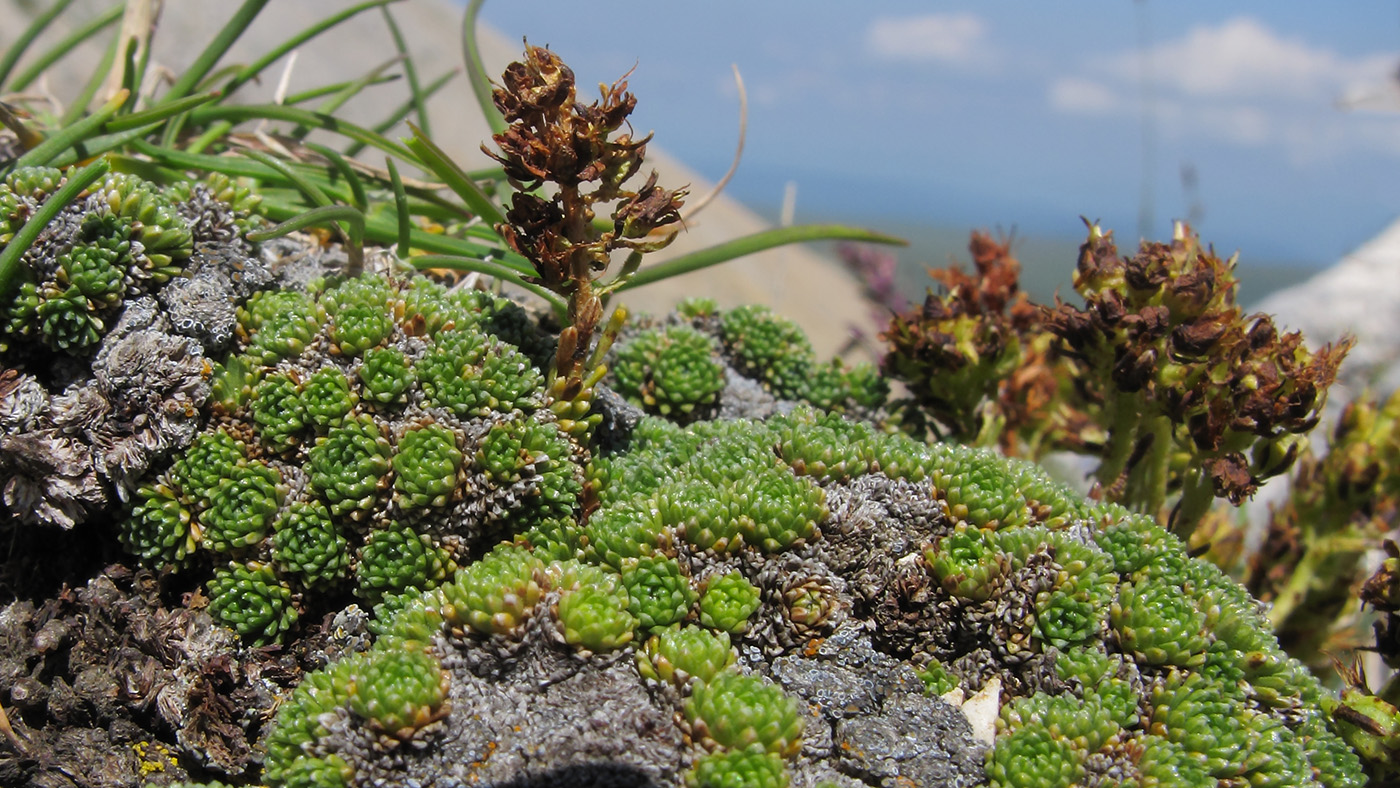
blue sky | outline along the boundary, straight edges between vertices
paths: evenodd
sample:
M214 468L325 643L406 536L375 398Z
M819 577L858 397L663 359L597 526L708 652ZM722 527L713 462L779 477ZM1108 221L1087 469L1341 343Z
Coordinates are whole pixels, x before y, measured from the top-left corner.
M787 180L798 183L798 220L838 216L868 224L886 220L958 227L1012 227L1034 235L1078 236L1081 214L1100 220L1124 241L1138 238L1145 179L1150 186L1151 236L1165 237L1172 219L1194 216L1204 238L1253 260L1325 265L1364 241L1400 215L1400 91L1389 79L1400 65L1400 3L1086 1L1069 3L790 2L713 0L704 3L531 0L487 2L482 18L508 37L551 46L573 67L582 86L612 80L636 65L630 86L640 99L633 126L712 179L721 176L733 154L738 103L729 64L742 69L750 100L747 150L730 193L765 213L775 212ZM1144 95L1151 98L1150 169L1144 178ZM1367 109L1340 110L1343 98Z

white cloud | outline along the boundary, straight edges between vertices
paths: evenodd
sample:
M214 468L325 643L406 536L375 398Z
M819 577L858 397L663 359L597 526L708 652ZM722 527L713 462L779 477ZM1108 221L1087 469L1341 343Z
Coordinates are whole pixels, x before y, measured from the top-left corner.
M1055 80L1050 87L1048 98L1052 107L1063 112L1089 114L1106 114L1120 109L1120 101L1113 89L1099 81L1077 77L1066 77Z
M1207 98L1297 98L1330 99L1351 86L1385 78L1394 64L1390 56L1347 57L1332 50L1313 46L1299 39L1282 37L1256 19L1240 16L1213 27L1195 27L1182 38L1155 46L1148 54L1154 80L1162 89L1188 96ZM1136 53L1125 53L1108 59L1106 66L1119 74L1139 75L1140 61Z
M881 58L896 60L935 61L958 65L969 64L985 54L986 23L979 17L969 13L931 14L912 17L878 17L872 21L866 32L865 40L868 51Z
M1376 149L1382 145L1376 132L1363 132L1356 115L1340 113L1334 103L1346 96L1358 94L1359 86L1383 87L1389 80L1398 56L1390 54L1351 55L1280 34L1255 18L1238 17L1213 26L1201 26L1151 48L1146 53L1151 85L1152 111L1161 132L1169 138L1207 138L1247 147L1277 146L1294 161L1315 160L1347 148ZM1070 115L1100 116L1115 112L1138 113L1142 111L1143 54L1127 48L1119 52L1085 60L1079 68L1051 79L1046 88L1046 100L1052 109Z

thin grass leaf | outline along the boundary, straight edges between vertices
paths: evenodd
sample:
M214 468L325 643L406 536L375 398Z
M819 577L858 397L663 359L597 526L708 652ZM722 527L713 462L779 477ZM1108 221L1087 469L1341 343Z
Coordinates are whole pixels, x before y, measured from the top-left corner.
M368 86L375 83L383 72L400 61L400 55L395 57L373 68L363 76L349 83L316 108L316 112L325 115L332 115L348 101ZM302 139L310 132L310 128L305 126L299 126L288 133L293 139Z
M457 238L413 228L410 232L410 248L424 252L481 259L488 258L511 269L519 276L534 276L534 270L524 258L497 245L488 246ZM365 216L365 242L386 246L396 244L399 230L397 222L373 216ZM273 221L283 221L306 211L304 206L283 202L265 193L260 212Z
M300 104L319 98L341 92L356 82L353 81L344 81L314 88L288 95L281 100L283 105L292 106ZM401 78L399 74L381 75L370 82L366 86L373 86L396 81Z
M348 275L356 276L363 269L363 243L365 227L365 215L351 206L337 205L326 205L306 211L269 229L248 233L246 237L253 242L258 243L287 235L292 232L316 225L330 224L340 234L345 235L346 231L337 224L342 221L349 224L347 251L349 258Z
M493 134L503 133L507 127L506 121L494 104L490 79L484 66L477 36L477 19L484 0L470 0L464 16L462 34L463 53L469 81L480 108Z
M302 142L304 146L325 157L331 163L350 189L352 197L351 204L361 211L366 210L368 203L363 183L346 159L334 150L314 142Z
M418 94L414 95L399 106L384 120L372 127L372 131L379 134L385 134L406 118L410 112L414 111L418 103ZM424 102L450 81L458 71L454 69L445 73L429 84L427 88L421 91L421 97ZM365 147L363 143L353 142L344 152L347 157L354 157Z
M223 95L218 91L208 94L192 96L169 102L165 102L149 109L121 116L109 121L103 126L103 130L109 134L161 122L176 115L186 112L191 109L217 99Z
M619 291L635 288L730 261L744 256L780 246L801 242L825 240L847 240L898 245L906 245L908 241L865 229L836 225L804 225L766 230L681 256L649 267L636 273L631 279L615 288Z
M164 96L165 101L182 98L194 89L222 58L267 4L270 0L246 0L229 21L224 24L220 31L195 60L174 82Z
M415 62L400 30L390 11L387 7L382 7L381 11L404 65L404 72L410 87L411 97L418 119L418 124L425 132L430 134L429 118L426 106L426 96L421 87Z
M383 6L401 0L370 0L350 7L323 19L269 50L256 60L240 70L224 87L226 94L231 94L244 84L257 78L264 69L297 47L344 21L366 10L379 6Z
M523 288L546 300L558 314L567 314L567 303L564 298L542 286L525 280L520 273L496 261L462 256L429 254L410 257L407 261L420 270L434 268L482 273Z
M164 166L177 170L205 172L219 172L229 176L255 179L261 183L259 191L268 194L274 193L276 187L288 187L298 195L304 195L303 191L279 169L239 156L216 156L162 148L144 140L134 140L131 144L134 151L150 157ZM319 166L293 164L276 160L311 183L332 202L351 203L355 198L348 189L338 189L322 176L323 169Z
M427 169L439 178L465 202L466 206L490 225L505 223L505 217L499 209L473 180L434 143L423 135L422 131L410 123L414 138L404 141Z
M199 107L189 114L189 123L200 125L214 121L225 120L236 123L248 120L279 120L316 127L339 134L353 140L363 141L370 146L404 160L417 163L418 159L411 150L365 128L334 117L297 108L273 104L256 105L218 105Z
M398 239L396 247L396 255L401 259L408 258L411 226L408 200L406 195L401 177L393 160L386 157L386 165L390 175L395 200L396 214L398 226Z
M16 76L7 89L12 92L21 92L54 63L61 59L87 40L121 18L124 9L123 4L119 3L81 26L39 56Z
M119 33L112 37L101 59L80 92L69 106L60 120L60 126L68 126L80 119L105 81L105 76L115 59L121 37Z
M22 265L22 257L51 220L89 186L107 173L111 164L103 157L76 172L70 173L65 184L52 194L25 223L5 247L0 250L0 299L8 296Z
M241 149L240 153L275 170L294 185L310 202L319 207L332 207L333 202L320 187L312 183L308 178L296 172L283 161L261 151L246 149Z
M36 16L32 23L26 28L0 58L0 85L4 85L10 73L29 47L67 7L73 0L58 0L48 10Z
M89 138L109 120L126 101L128 97L127 91L121 90L89 116L57 131L15 161L14 167L42 166L54 161L60 154Z

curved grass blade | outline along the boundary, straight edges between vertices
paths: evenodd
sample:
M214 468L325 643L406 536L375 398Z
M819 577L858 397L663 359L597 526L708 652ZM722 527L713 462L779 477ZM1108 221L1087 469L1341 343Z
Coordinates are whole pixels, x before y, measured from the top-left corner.
M671 259L640 271L614 289L619 291L635 288L730 261L744 256L787 244L823 240L847 240L900 245L906 245L908 241L865 229L836 225L807 225L766 230Z
M384 134L391 130L411 112L415 110L419 102L419 94L404 102L384 120L374 126L371 131L380 134ZM421 99L423 103L445 85L457 73L455 69L447 72L430 83L428 87L421 91ZM345 149L345 155L349 157L355 156L365 147L363 143L355 142Z
M73 0L57 0L52 7L35 17L33 21L19 36L0 58L0 85L4 85L10 73L28 48L67 7Z
M411 97L418 120L418 126L430 135L429 117L426 106L426 99L420 83L414 59L392 14L387 7L381 7L381 11L403 64L404 72L409 84Z
M55 62L61 59L75 48L110 25L121 17L124 9L123 4L118 4L96 16L39 56L23 70L17 74L7 90L14 92L21 92L27 87Z
M216 91L207 94L192 96L177 100L163 103L149 109L121 116L109 121L103 126L103 130L108 133L120 132L160 122L221 97L221 92Z
M398 227L398 239L396 247L396 255L401 259L407 259L409 252L409 244L411 227L409 207L401 177L392 159L386 157L386 165L389 172L395 199L396 215Z
M165 101L182 98L201 82L253 21L270 0L246 0L229 21L224 24L220 31L195 60L174 82L164 96Z
M63 115L60 121L60 125L67 126L77 121L84 113L105 80L107 73L115 60L121 38L120 32L112 37L100 61L85 84L81 92L75 98Z
M56 159L58 155L90 138L123 106L129 95L126 90L121 90L89 116L77 122L59 130L15 161L14 167L40 166L47 164Z
M47 224L85 189L109 171L111 165L105 158L101 158L74 173L70 173L65 184L49 197L25 223L5 247L0 250L0 298L7 297L22 265L22 255L38 237Z
M494 225L504 223L505 217L500 210L471 178L418 128L410 123L414 138L404 141L427 169L439 178L466 203L467 207L489 224Z
M322 97L342 92L356 83L353 80L330 84L287 95L282 101L282 105L295 106ZM373 86L398 80L400 76L396 74L378 76L365 86Z
M302 142L305 147L323 156L331 163L350 189L352 197L351 202L353 206L362 211L366 210L368 203L366 193L362 182L346 159L334 150L314 142Z
M400 55L395 57L373 68L363 76L347 84L327 100L317 107L316 112L325 115L332 115L346 102L370 85L375 83L383 72L400 61ZM310 128L306 126L298 126L289 133L290 137L301 140L310 132Z
M435 268L482 273L510 283L523 288L546 300L558 315L567 315L567 303L562 297L542 286L525 280L520 273L496 261L453 255L441 255L429 254L410 257L408 261L420 270L430 268Z
M253 62L239 70L224 88L226 94L231 94L244 84L257 78L263 70L292 50L338 24L368 9L389 4L401 0L370 0L350 7L323 19L269 50Z
M333 202L324 191L301 174L296 172L283 161L261 151L246 149L242 149L240 153L271 168L279 173L294 186L312 203L318 207L333 207ZM360 216L363 222L363 213L357 211Z
M363 242L365 226L365 218L363 213L349 206L339 205L326 205L306 211L269 229L248 233L246 237L251 241L257 243L284 236L307 227L329 223L340 233L346 233L337 223L343 221L349 225L347 251L349 262L347 273L352 276L358 275L363 268Z
M484 0L471 0L464 15L462 34L463 53L469 81L480 108L493 134L505 132L507 125L504 118L494 105L491 83L484 66L476 33L478 16Z
M335 117L299 108L273 104L251 105L220 105L199 107L189 114L190 122L197 125L219 120L227 120L235 123L250 120L280 120L298 124L312 126L340 134L350 139L364 142L370 146L404 160L417 163L418 159L411 150L365 128Z

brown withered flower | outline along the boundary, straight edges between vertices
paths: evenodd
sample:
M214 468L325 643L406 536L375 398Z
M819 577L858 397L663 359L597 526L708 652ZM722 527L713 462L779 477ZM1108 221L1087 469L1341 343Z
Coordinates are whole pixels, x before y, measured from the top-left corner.
M1042 313L1019 288L1019 262L1012 256L1010 239L998 240L986 233L974 232L968 245L976 272L968 273L956 265L928 272L941 286L938 292L930 290L920 308L893 316L883 337L889 344L883 363L886 374L906 382L918 407L906 416L929 415L941 428L941 434L960 441L998 444L1006 454L1036 456L1055 448L1082 449L1092 443L1092 427L1086 415L1066 395L1078 376L1063 366L1072 362L1057 355L1042 324Z
M661 189L653 172L639 189L631 190L624 185L640 172L649 136L635 140L626 122L636 103L625 77L602 89L600 98L588 105L577 101L574 74L551 50L527 45L524 60L510 64L493 94L494 103L510 125L493 138L499 151L483 147L518 188L506 214L507 222L497 228L509 245L533 264L536 282L569 298L570 336L568 354L560 353L554 374L582 380L580 369L592 346L593 332L604 314L594 282L611 264L613 253L622 249L634 256L666 247L676 235L664 229L679 222L684 191ZM612 223L600 225L594 221L604 209Z
M1238 504L1254 493L1262 480L1285 472L1295 460L1301 436L1315 426L1340 362L1351 345L1351 339L1310 352L1299 333L1281 334L1267 315L1246 315L1236 303L1235 259L1222 260L1181 223L1171 243L1143 243L1137 255L1121 258L1110 234L1093 225L1081 251L1073 285L1086 302L1083 308L1060 302L1047 314L1047 326L1060 338L1064 351L1084 364L1093 398L1103 402L1108 441L1096 477L1128 506L1155 513L1175 490L1183 494L1173 514L1174 528L1186 534L1205 512L1213 494Z

